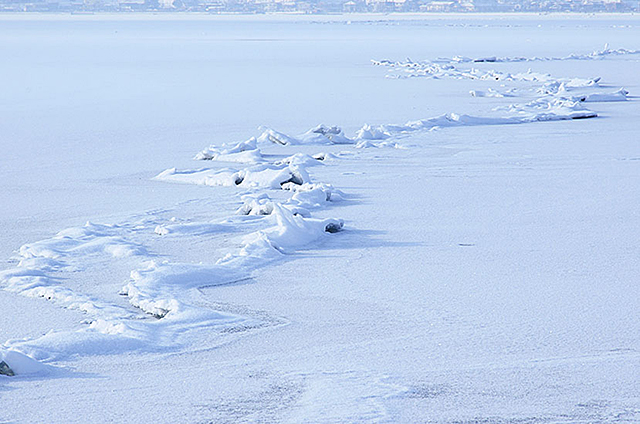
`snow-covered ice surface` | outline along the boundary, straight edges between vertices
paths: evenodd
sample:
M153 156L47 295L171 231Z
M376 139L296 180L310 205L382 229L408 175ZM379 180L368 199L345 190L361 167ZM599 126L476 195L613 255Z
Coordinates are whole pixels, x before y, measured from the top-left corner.
M0 255L0 422L640 422L640 292L638 285L640 169L638 84L640 21L636 16L350 16L346 17L87 16L0 16L3 92L0 102L3 155L0 159Z

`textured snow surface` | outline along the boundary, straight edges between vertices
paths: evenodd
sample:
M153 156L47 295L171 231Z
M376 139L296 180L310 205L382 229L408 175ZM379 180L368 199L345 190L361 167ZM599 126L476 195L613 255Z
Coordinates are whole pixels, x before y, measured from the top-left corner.
M0 102L4 152L0 169L3 266L0 275L0 422L637 422L640 418L640 293L637 285L640 181L638 81L640 22L637 17L494 16L352 17L233 17L0 16L0 51L7 59L0 68L10 81Z

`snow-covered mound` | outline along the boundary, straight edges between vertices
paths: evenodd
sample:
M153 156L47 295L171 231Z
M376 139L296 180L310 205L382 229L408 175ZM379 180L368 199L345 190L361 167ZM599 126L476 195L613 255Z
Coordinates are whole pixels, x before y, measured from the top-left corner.
M249 163L258 163L263 161L261 153L257 146L257 140L253 137L248 140L233 145L223 144L221 147L211 146L198 153L195 157L196 160L210 160L230 162Z
M506 90L504 91L500 91L489 88L485 91L477 90L473 90L469 92L472 97L493 97L497 98L512 97L517 97L518 95L515 89Z
M570 97L574 100L585 102L612 102L627 101L629 92L623 88L621 88L613 92L598 92Z
M140 269L132 271L130 281L121 289L121 294L127 296L131 304L145 312L158 318L185 319L193 319L196 314L201 322L204 318L202 308L195 308L180 300L189 289L224 284L239 279L244 273L236 268L214 265L172 264L159 264L154 261L149 261ZM224 318L220 313L213 311L207 311L207 321L212 321Z
M341 128L334 126L329 127L324 125L320 125L296 137L279 132L267 127L261 127L262 133L258 138L258 142L269 142L277 144L286 145L315 144L351 144L354 142L345 136Z
M266 229L250 234L243 239L243 247L238 255L229 255L219 263L237 266L248 262L254 265L257 260L268 260L279 254L287 253L316 241L328 233L336 233L344 227L344 221L337 219L322 219L306 218L294 214L286 208L278 204L274 204L272 212L267 219L275 225Z
M5 376L9 377L36 374L42 374L48 372L51 368L18 351L10 349L4 349L0 346L0 377Z
M122 307L86 294L79 293L64 285L55 275L61 272L80 272L86 269L88 259L97 260L103 258L113 260L134 257L146 257L147 253L144 247L122 237L131 228L114 225L102 225L88 222L85 226L62 231L52 238L24 245L20 248L16 259L20 261L15 268L0 272L0 287L8 291L30 297L44 298L62 307L81 311L96 317L106 317L110 319L130 318L133 314Z
M232 186L255 187L279 188L284 184L290 182L297 184L302 184L309 181L309 177L304 168L296 165L279 165L261 164L239 170L235 169L206 169L179 171L174 168L168 169L157 175L154 179L164 181L213 186Z
M557 99L552 101L538 100L522 105L515 104L505 108L509 113L504 117L484 117L451 113L432 118L415 121L410 121L404 124L386 124L375 127L366 124L358 131L356 139L361 140L384 140L404 134L437 128L468 126L521 124L544 121L549 121L579 119L597 117L596 113L585 108L577 101L561 100Z
M574 101L562 99L554 99L550 100L542 99L537 99L533 101L525 104L517 104L511 105L506 109L513 115L505 119L514 123L522 123L540 121L550 121L576 119L581 119L597 117L597 113L587 109L581 105L579 101Z

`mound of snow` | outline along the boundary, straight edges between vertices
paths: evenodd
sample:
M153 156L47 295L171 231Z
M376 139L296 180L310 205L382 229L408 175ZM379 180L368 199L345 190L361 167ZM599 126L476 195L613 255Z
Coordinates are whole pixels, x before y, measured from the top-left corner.
M20 260L17 267L0 272L0 286L7 291L29 297L38 297L46 299L63 308L78 310L93 316L107 317L111 319L127 318L134 315L124 308L63 286L63 282L53 274L59 271L78 272L85 268L89 257L93 260L110 260L133 256L142 256L147 252L144 247L124 239L122 235L131 229L113 225L104 225L88 223L83 227L72 228L61 231L55 237L24 245L19 250L18 256Z
M0 375L10 376L21 375L40 374L48 371L49 367L22 353L11 349L5 350L0 348Z
M356 140L361 140L366 143L359 143L356 147L379 147L370 141L375 140L386 140L393 137L418 131L449 127L491 125L502 125L527 123L543 121L567 120L597 117L596 113L585 108L579 102L568 99L551 99L541 98L525 104L515 104L496 110L507 110L508 114L504 116L492 117L484 117L462 114L451 113L432 118L416 121L412 121L399 125L386 124L375 127L366 124L358 131Z
M321 165L325 157L324 154L311 156L307 154L301 153L297 153L274 163L276 165L290 165L303 166L308 167Z
M242 180L238 170L232 169L207 169L203 168L195 170L178 170L175 168L170 168L157 175L154 179L156 180L192 184L212 186L232 186L240 184Z
M353 144L353 140L347 138L339 127L320 125L309 130L303 134L297 137L293 137L281 132L279 132L267 127L261 127L262 133L258 138L258 142L269 142L282 145L320 144Z
M589 118L597 117L596 113L585 108L579 102L566 99L556 99L548 100L544 99L538 99L523 105L512 105L507 108L510 113L514 115L511 119L516 123L523 122L547 121Z
M270 215L273 211L274 207L274 203L269 196L265 193L261 193L257 195L246 195L242 196L243 204L238 210L237 208L236 214L241 215Z
M345 194L336 189L331 184L317 183L313 184L307 183L300 185L296 185L288 183L282 186L283 189L293 191L294 193L292 197L286 202L287 206L292 204L300 207L309 208L315 208L323 206L327 202L334 202L342 200Z
M63 308L82 311L93 316L106 316L112 318L128 318L133 315L124 308L75 291L67 287L60 285L58 280L50 276L43 271L38 269L18 267L7 271L0 272L0 283L3 289L7 291L29 297L37 297L46 299Z
M584 102L612 102L627 101L629 92L623 88L621 88L618 90L613 92L605 93L600 92L587 94L583 96L578 96L571 98L574 100L578 100Z
M496 90L490 88L485 91L475 90L470 91L470 95L473 97L493 97L497 98L512 97L516 97L517 95L514 89L507 90L503 92L500 92Z
M240 279L243 274L240 270L218 265L174 264L167 263L159 264L154 261L150 261L142 268L131 272L130 281L121 289L121 294L128 296L131 304L147 313L160 318L168 317L171 312L173 318L182 313L190 313L194 307L182 300L188 295L187 290L200 287L224 284L234 280Z
M58 233L55 237L37 242L24 245L20 248L19 253L22 258L41 258L56 259L71 255L81 255L108 254L114 257L123 257L144 254L144 249L140 246L127 241L116 235L119 231L118 226L97 224L87 222L84 227L77 227L64 230Z
M321 219L305 218L295 214L278 204L274 204L274 209L270 217L275 226L251 234L244 239L244 245L241 255L246 256L266 256L265 259L272 255L263 253L266 247L269 247L281 253L285 253L308 245L324 236L328 232L333 233L342 229L344 225L343 220L333 219Z
M297 184L302 184L310 181L309 176L304 167L296 165L281 165L259 164L241 170L231 169L208 169L188 170L180 171L174 168L168 169L158 175L153 179L164 181L211 186L232 186L255 187L262 187L278 189L282 184L290 182Z
M155 227L154 232L155 233L162 236L170 234L189 235L201 235L234 231L234 227L226 223L210 222L196 222L192 223L183 223L159 225Z
M208 160L232 162L247 163L258 163L263 161L261 153L257 146L257 140L253 137L248 140L233 145L223 144L221 147L211 146L198 153L195 157L196 160Z

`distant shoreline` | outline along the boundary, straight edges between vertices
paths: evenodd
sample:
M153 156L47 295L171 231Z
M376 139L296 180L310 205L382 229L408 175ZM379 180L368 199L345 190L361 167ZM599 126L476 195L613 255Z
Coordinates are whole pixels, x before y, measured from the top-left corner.
M318 21L330 22L335 21L353 22L372 21L401 21L422 20L426 21L452 18L465 19L535 18L550 19L636 19L640 18L640 13L634 12L543 12L471 12L467 13L455 12L419 12L405 13L400 12L388 13L331 13L313 14L286 12L256 13L237 13L229 12L217 13L177 11L173 12L150 12L4 12L0 12L0 20L120 20L251 20Z

